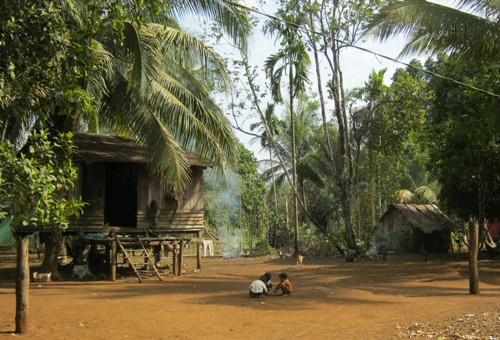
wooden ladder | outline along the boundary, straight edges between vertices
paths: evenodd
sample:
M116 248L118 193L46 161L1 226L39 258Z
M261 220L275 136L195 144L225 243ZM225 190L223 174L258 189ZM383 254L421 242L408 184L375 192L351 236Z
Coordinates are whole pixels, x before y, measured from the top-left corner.
M122 251L126 260L130 265L138 278L139 282L143 282L143 279L139 271L134 264L131 257L133 257L132 250L126 249L123 244L119 239L119 238L115 236L115 240ZM136 237L136 242L141 246L144 257L148 261L147 265L152 267L156 275L160 281L164 281L163 280L155 264L154 259L148 249L144 245L143 241L138 237Z

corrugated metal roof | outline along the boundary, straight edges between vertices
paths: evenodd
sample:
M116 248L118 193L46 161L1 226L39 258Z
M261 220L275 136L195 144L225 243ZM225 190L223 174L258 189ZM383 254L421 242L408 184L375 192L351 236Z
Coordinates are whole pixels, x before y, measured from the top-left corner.
M435 204L418 205L414 204L391 204L385 213L379 220L381 224L384 224L384 220L396 211L400 212L404 217L412 226L421 230L426 233L430 233L434 231L451 230L455 227L453 223Z
M76 147L75 156L88 164L100 162L135 163L147 163L148 160L145 148L129 138L102 134L82 133L75 133L73 137L73 142ZM213 166L210 161L202 159L192 152L185 152L190 165L195 166Z

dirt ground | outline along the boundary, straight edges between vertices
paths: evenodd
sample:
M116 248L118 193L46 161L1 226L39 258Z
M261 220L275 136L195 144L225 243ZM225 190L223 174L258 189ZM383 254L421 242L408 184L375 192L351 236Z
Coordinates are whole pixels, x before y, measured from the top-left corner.
M391 255L385 262L380 259L347 263L341 258L319 259L305 258L303 267L298 268L292 258L204 258L202 271L195 271L195 258L186 258L183 268L186 274L177 278L166 272L163 282L152 276L140 284L135 276L121 276L114 282L93 280L87 281L70 278L63 282L31 283L29 307L29 334L21 336L15 335L15 276L13 258L0 257L0 337L9 337L57 339L232 339L387 339L413 337L451 339L500 339L500 261L480 260L480 295L468 295L468 263L466 258L459 258L455 255L432 257L426 262L418 255ZM292 296L271 296L264 298L248 298L248 285L266 271L273 273L272 281L276 283L280 272L287 272L294 289ZM33 270L38 264L32 260Z

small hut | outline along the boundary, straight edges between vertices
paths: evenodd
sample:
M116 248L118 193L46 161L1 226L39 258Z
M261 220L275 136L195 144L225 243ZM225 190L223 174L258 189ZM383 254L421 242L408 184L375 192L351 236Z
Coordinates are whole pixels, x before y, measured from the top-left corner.
M379 220L379 223L376 228L376 243L378 251L382 246L391 251L416 253L420 251L424 248L427 252L441 253L448 252L451 246L451 231L454 227L453 222L434 204L419 205L413 204L391 204Z

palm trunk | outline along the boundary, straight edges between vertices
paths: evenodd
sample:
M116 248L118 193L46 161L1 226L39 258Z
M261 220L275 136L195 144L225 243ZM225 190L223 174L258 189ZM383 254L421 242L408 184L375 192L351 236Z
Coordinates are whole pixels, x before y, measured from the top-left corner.
M288 198L285 198L285 204L286 220L286 229L288 233L290 229L289 224L289 209Z
M333 148L332 146L331 137L328 130L328 120L326 107L324 95L323 90L319 55L316 41L314 37L310 40L312 47L314 59L316 76L317 80L317 88L318 92L321 111L323 132L324 136L324 140L326 147L326 153L329 161L332 167L332 176L336 177L336 167ZM310 23L313 32L315 29L314 21L312 17L312 13L311 12L309 17Z
M273 229L272 233L273 237L273 246L276 247L277 245L277 239L276 241L277 233L277 225L276 218L278 215L278 202L276 184L272 154L272 149L273 148L269 147L269 154L271 165L271 171L273 186L274 201L275 213L275 217L273 221Z
M293 196L293 202L294 224L294 256L297 256L299 253L299 238L298 231L299 233L298 198L297 168L297 160L295 122L294 104L293 85L293 69L290 67L289 77L290 85L289 89L290 103L291 136L292 142L292 174Z

